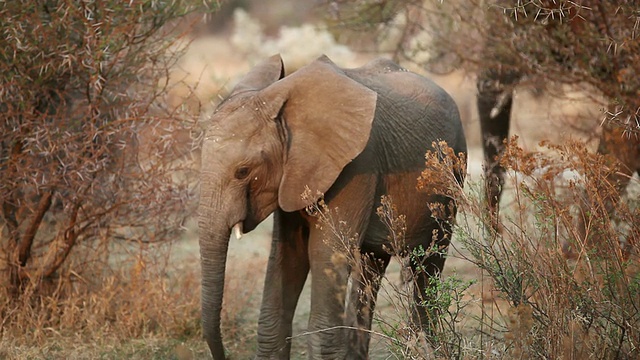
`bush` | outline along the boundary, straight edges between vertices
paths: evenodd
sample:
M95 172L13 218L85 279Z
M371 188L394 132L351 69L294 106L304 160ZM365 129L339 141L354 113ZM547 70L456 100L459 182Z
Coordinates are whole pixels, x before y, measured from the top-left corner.
M640 214L637 200L633 196L616 202L618 190L609 180L609 174L618 171L605 156L590 154L581 143L572 142L559 146L547 144L544 152L526 152L516 145L516 139L511 139L502 164L511 171L513 190L508 192L511 206L503 210L501 221L502 231L497 233L490 225L491 220L478 197L468 197L464 207L468 213L457 237L468 253L468 258L491 278L498 294L508 304L499 318L483 316L480 327L483 332L490 330L490 341L502 343L505 358L581 358L588 356L603 359L621 359L636 358L638 351L640 311L640 229L636 220Z
M186 218L193 209L194 175L190 163L179 159L194 143L177 145L174 133L195 130L195 122L181 113L179 108L168 108L164 104L168 73L183 48L189 26L183 19L189 13L208 11L203 2L179 1L79 1L40 0L1 2L0 7L0 103L0 293L1 334L22 344L33 344L56 333L83 336L92 331L120 334L116 338L138 337L157 328L179 333L195 331L197 316L190 304L184 312L175 296L185 291L180 286L194 285L192 280L176 285L159 276L166 268L166 249L159 246L179 237ZM179 309L152 307L153 302L172 302Z

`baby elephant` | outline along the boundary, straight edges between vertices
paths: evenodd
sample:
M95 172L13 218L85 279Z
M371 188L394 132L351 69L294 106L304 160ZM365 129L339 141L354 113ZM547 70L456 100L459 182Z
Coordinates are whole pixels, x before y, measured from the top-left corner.
M407 248L439 246L443 251L425 255L421 267L424 276L417 278L414 297L422 300L431 277L440 275L445 261L444 255L451 235L451 221L437 221L428 204L438 201L444 203L450 218L455 217L455 206L449 197L416 191L416 180L425 166L425 155L434 142L445 141L455 154L466 153L466 143L456 104L445 91L429 80L384 59L377 59L360 68L343 70L324 56L286 77L281 57L277 54L252 69L217 108L206 131L202 149L201 192L199 207L199 228L202 274L202 319L204 336L215 359L225 359L220 323L228 243L232 229L248 232L274 212L274 230L259 321L257 358L289 359L293 315L299 296L309 272L312 278L308 344L309 357L320 359L367 358L373 309L380 278L389 263L389 230L376 213L384 194L391 198L398 213L406 215L405 243ZM361 274L367 279L352 281L351 290L347 286L352 266L346 261L335 261L337 248L328 241L332 235L330 226L316 226L319 217L307 214L305 208L318 202L321 193L335 223L344 222L351 229L356 248L365 256L369 269ZM416 302L414 320L418 326L428 324L427 310ZM466 168L452 174L461 185Z

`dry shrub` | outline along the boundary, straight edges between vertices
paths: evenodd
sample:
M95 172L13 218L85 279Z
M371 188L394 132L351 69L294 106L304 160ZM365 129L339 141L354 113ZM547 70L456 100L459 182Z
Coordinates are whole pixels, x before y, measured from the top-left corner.
M163 106L162 96L165 89L156 79L166 73L181 53L170 50L170 46L185 39L183 33L177 32L180 17L193 9L192 4L184 3L131 2L125 5L120 2L83 3L78 5L63 1L18 2L2 3L0 9L3 21L0 25L8 35L0 41L0 63L4 86L0 92L2 115L0 145L0 201L1 205L0 282L17 295L32 284L51 277L66 263L76 246L95 250L88 262L107 260L110 254L108 243L117 239L132 243L160 242L174 237L189 209L185 204L193 194L193 186L188 182L189 166L175 161L177 151L174 133L195 128L194 121Z
M168 84L166 76L181 54L189 25L181 20L193 11L210 11L202 1L81 1L45 0L1 2L0 7L0 28L5 35L0 40L0 156L0 313L1 357L17 358L68 357L64 350L88 344L100 346L148 336L188 337L198 334L198 295L184 296L197 290L195 269L189 269L182 278L168 277L174 270L167 263L170 242L183 236L184 223L194 208L195 185L193 164L183 154L198 144L194 138L181 145L176 133L198 134L197 120L182 113L180 108L167 108L164 97Z
M515 177L512 206L502 210L501 232L492 231L492 221L474 197L466 204L467 216L463 229L468 230L474 226L469 219L469 214L481 220L478 232L468 231L459 239L470 253L470 259L490 276L501 296L508 301L509 307L501 319L483 320L480 325L482 331L492 330L489 337L506 345L502 355L507 358L581 358L587 354L596 358L611 359L637 358L640 338L640 276L639 211L637 199L632 196L620 200L615 177L619 174L616 162L604 156L590 153L582 143L568 141L562 145L540 144L547 149L543 152L526 152L517 146L515 137L508 144L502 163Z
M1 322L0 358L23 359L47 357L94 359L107 354L107 358L124 358L143 359L161 357L184 359L206 357L209 351L202 339L200 319L200 273L196 241L185 239L190 245L184 250L168 245L151 245L142 250L133 247L119 252L118 260L103 269L95 267L81 276L73 270L75 264L70 264L51 285L50 295L24 296L18 302L2 293L0 305ZM260 300L255 290L262 277L263 264L256 260L253 267L246 267L246 261L229 261L229 272L235 274L225 285L225 302L222 315L222 326L234 354L243 357L251 357L255 348L256 319Z
M93 266L91 271L80 274L74 270L76 264L71 264L60 272L60 276L49 283L50 289L45 295L33 283L18 300L8 295L4 288L3 301L0 305L3 321L1 330L3 335L0 345L0 353L4 352L8 358L29 358L39 351L51 353L54 357L67 357L72 349L85 346L95 352L139 338L155 338L186 339L200 336L199 309L199 270L193 266L181 269L168 263L168 250L153 246L145 251L139 251L135 254L124 254L105 271Z
M432 142L432 150L427 151L425 158L425 168L418 179L417 189L428 194L440 195L444 195L457 201L464 199L463 184L466 175L467 163L466 155L463 153L455 154L454 150L444 141ZM456 219L446 219L452 221Z

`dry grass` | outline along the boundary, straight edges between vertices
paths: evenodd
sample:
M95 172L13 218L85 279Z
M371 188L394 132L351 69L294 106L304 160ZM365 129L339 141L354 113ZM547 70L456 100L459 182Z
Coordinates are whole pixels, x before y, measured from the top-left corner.
M27 290L24 295L14 300L2 293L0 305L1 322L0 333L0 359L123 359L194 359L209 358L208 348L202 339L200 324L200 273L196 238L183 239L175 246L150 246L144 251L120 252L111 263L111 270L95 272L80 278L72 265L58 278L51 282L46 290ZM229 259L228 272L233 275L226 283L222 326L230 352L242 358L249 357L254 352L257 311L261 292L255 291L261 284L264 260L251 257ZM245 266L250 259L252 267ZM82 253L75 258L82 258Z
M467 257L490 277L495 289L488 297L498 297L503 300L495 304L482 302L479 329L485 338L479 347L496 351L495 344L501 345L501 358L582 358L587 355L597 358L633 358L638 355L638 324L640 320L639 229L635 221L638 217L637 197L633 195L618 200L618 189L611 179L618 171L611 159L589 153L580 143L568 142L562 146L543 145L547 148L545 152L526 152L517 146L514 138L502 163L511 170L513 189L508 197L501 217L502 231L498 233L491 231L482 203L472 196L467 198L466 213L458 238L468 253Z
M154 347L142 346L146 340L156 344L156 351L165 351L181 339L197 338L200 332L199 317L199 271L193 266L180 269L167 263L168 248L152 247L146 252L135 254L122 254L110 270L102 271L98 266L93 273L81 277L71 264L56 279L49 282L47 289L27 289L18 297L3 296L4 301L0 305L3 320L0 354L9 359L46 358L90 358L98 354L111 354L115 357L129 348L142 347L148 354ZM74 258L81 258L83 254L79 254ZM164 254L160 259L157 254Z

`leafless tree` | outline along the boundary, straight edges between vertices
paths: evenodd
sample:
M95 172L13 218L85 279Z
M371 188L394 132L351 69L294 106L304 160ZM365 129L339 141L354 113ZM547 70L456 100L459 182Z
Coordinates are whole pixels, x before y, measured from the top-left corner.
M84 248L90 256L79 259L75 271L81 271L92 260L106 261L112 241L155 242L168 240L178 230L189 207L187 203L192 190L185 176L176 177L180 165L175 160L172 133L194 126L175 110L162 106L170 68L177 58L188 27L180 20L190 13L211 11L217 4L198 1L124 1L17 0L0 2L0 220L0 276L14 294L18 294L30 284L38 284L44 279L54 277L76 249Z

